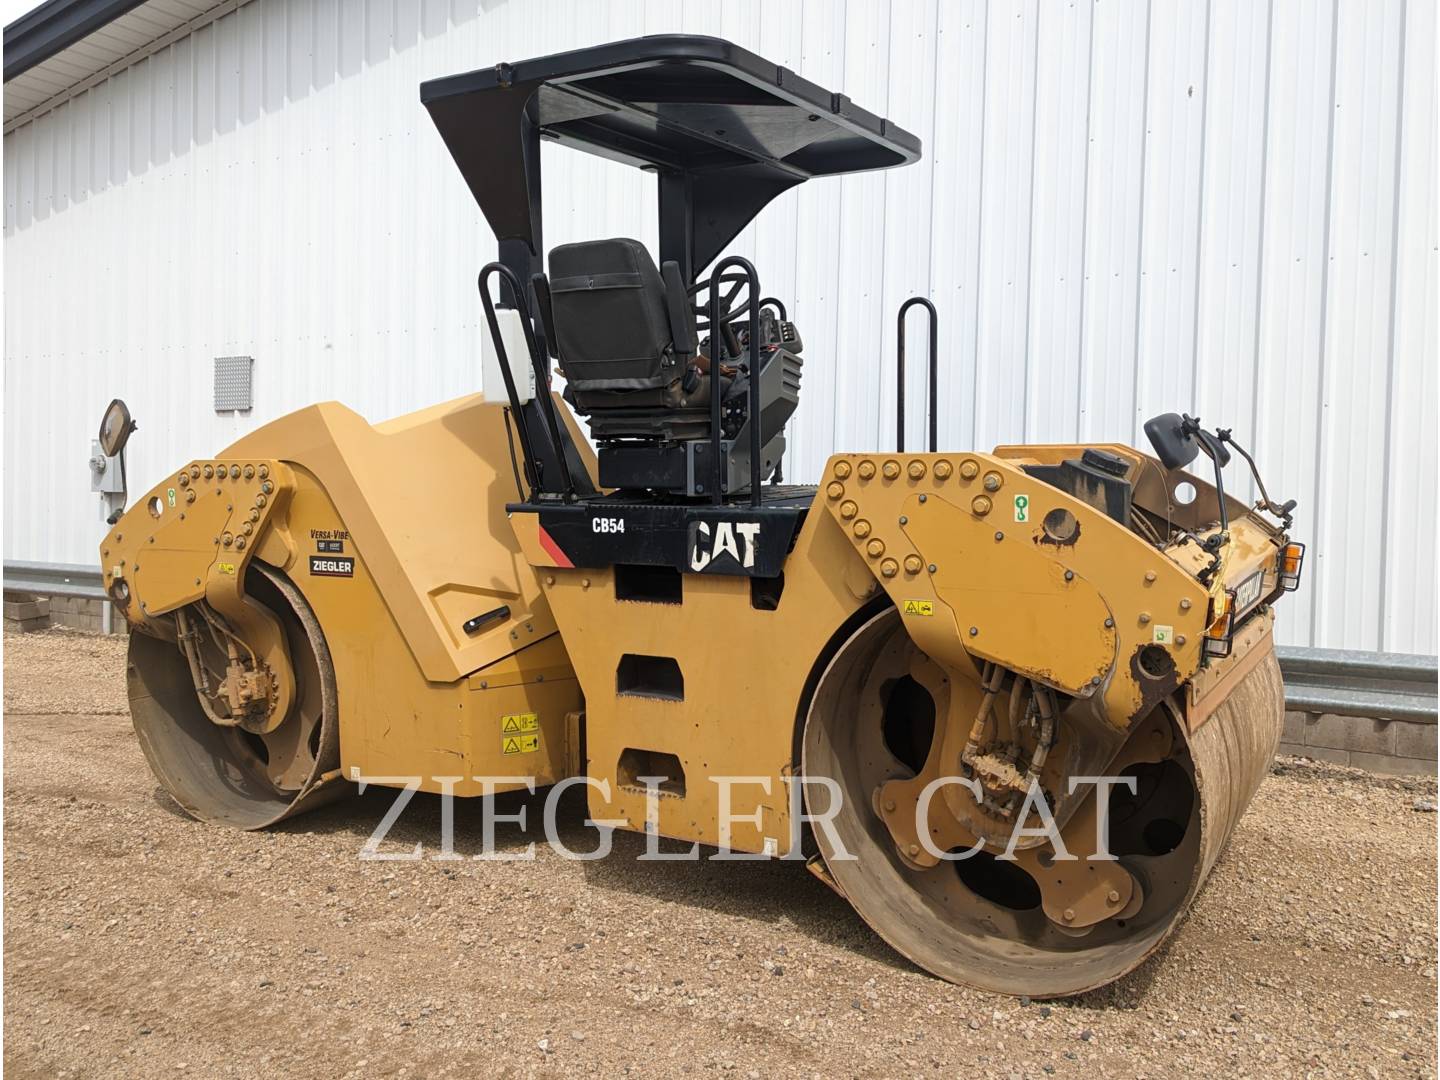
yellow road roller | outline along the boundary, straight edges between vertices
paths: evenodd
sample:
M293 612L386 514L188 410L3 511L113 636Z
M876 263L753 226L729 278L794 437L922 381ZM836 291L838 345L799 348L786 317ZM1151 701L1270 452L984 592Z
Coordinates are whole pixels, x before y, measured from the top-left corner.
M423 84L420 97L498 241L500 258L479 272L486 396L474 394L373 426L339 403L320 403L267 424L220 452L179 466L113 522L100 548L107 592L129 623L129 694L136 733L152 769L177 802L199 820L248 829L265 827L353 789L355 779L469 797L585 776L592 818L663 837L804 863L898 951L937 977L1032 998L1070 994L1114 980L1155 950L1197 894L1268 767L1280 736L1284 699L1272 642L1275 602L1299 584L1304 547L1289 538L1294 502L1275 503L1233 434L1175 412L1146 423L1152 454L1121 445L1005 445L986 452L937 448L933 306L917 298L931 325L929 447L906 451L902 411L894 450L837 451L814 486L783 483L787 424L800 403L803 340L782 299L764 295L755 266L724 249L775 196L809 179L911 164L921 143L902 128L752 53L715 38L659 35L487 68ZM658 182L658 258L633 238L599 238L543 249L541 147L547 139L644 169ZM1253 507L1224 492L1225 470L1238 453L1261 495ZM107 451L119 450L134 425L117 401L100 429Z

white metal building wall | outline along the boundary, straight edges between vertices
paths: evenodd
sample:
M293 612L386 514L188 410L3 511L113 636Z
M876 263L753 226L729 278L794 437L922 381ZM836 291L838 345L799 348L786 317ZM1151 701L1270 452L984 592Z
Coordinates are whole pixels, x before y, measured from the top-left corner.
M141 426L131 449L132 491L142 491L175 463L219 448L244 430L317 399L338 398L376 420L475 389L480 322L472 282L494 243L417 99L423 78L639 34L681 30L726 36L894 120L923 138L925 160L909 169L808 184L776 201L733 247L757 262L766 291L787 298L806 338L807 387L792 433L791 479L814 479L830 449L888 446L893 436L894 313L904 297L928 292L941 310L941 444L985 449L1000 441L1139 440L1142 420L1160 411L1188 409L1252 442L1273 492L1301 500L1296 532L1311 542L1307 586L1283 613L1283 638L1322 646L1436 652L1436 0L807 0L803 3L552 0L256 0L5 136L5 557L87 563L103 528L84 464L97 417L112 395L128 398ZM641 173L547 147L546 243L624 233L654 242L655 193ZM256 408L245 417L212 412L211 358L234 353L256 357ZM922 431L923 365L913 364L911 443Z

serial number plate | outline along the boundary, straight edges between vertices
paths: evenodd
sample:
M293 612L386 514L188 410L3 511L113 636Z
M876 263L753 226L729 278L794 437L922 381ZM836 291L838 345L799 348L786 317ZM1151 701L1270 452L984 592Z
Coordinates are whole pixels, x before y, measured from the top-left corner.
M1236 591L1236 610L1242 613L1259 601L1263 585L1263 571L1257 571L1240 584Z

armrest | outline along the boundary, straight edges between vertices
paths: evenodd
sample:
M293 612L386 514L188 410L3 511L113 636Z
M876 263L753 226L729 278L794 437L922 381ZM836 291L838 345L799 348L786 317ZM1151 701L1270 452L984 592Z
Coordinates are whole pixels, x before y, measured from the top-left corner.
M693 317L690 311L684 283L677 261L669 260L663 263L661 269L662 279L665 286L667 311L673 345L676 353L686 357L695 355L698 347Z

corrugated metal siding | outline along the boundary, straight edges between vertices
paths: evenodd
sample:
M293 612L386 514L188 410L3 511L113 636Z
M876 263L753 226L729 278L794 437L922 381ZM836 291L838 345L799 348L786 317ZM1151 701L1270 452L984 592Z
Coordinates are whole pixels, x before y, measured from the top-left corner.
M1281 620L1286 641L1340 647L1436 652L1436 112L1434 0L1150 0L1146 3L957 0L745 3L256 0L5 136L6 558L88 562L102 527L84 466L96 418L112 395L127 397L141 424L131 456L132 489L144 489L169 466L314 399L339 398L375 420L474 389L480 324L472 281L494 244L417 100L423 78L616 38L674 30L725 35L919 133L926 159L911 169L810 184L777 200L733 247L757 262L767 291L787 299L806 337L807 383L787 472L813 480L830 449L888 446L893 438L894 313L905 296L927 292L941 310L941 441L956 448L1022 440L1141 440L1140 423L1153 412L1186 408L1254 443L1273 492L1301 499L1296 532L1312 541L1308 583ZM547 146L546 244L624 233L655 242L655 191L642 175ZM210 401L213 356L254 355L257 408L247 417L215 416ZM922 438L924 373L913 365L910 445Z

